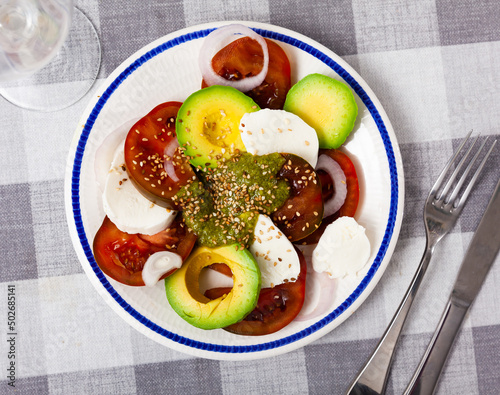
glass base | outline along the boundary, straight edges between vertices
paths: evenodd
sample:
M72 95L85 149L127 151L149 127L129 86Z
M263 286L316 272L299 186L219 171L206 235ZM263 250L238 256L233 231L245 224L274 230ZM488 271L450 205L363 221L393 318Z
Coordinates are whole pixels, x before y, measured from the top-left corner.
M31 110L48 112L60 110L68 107L80 100L90 89L96 80L100 68L101 58L101 51L100 42L96 31L92 23L76 6L73 13L73 18L68 36L66 40L58 53L50 63L30 77L4 84L0 90L0 95L16 106Z

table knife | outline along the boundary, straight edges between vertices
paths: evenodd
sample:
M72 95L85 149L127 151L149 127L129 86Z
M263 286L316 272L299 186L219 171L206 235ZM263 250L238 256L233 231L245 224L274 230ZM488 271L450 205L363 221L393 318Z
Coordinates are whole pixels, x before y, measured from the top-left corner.
M479 291L486 276L496 257L500 247L500 179L492 197L471 241L462 263L455 283L439 324L421 361L404 394L421 395L428 395L433 394L440 375L455 338L472 303Z

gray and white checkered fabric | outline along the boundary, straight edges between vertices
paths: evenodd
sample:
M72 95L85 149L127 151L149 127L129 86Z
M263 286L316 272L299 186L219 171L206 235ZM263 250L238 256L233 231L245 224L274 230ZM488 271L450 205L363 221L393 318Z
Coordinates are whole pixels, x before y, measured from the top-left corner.
M299 350L272 358L248 362L222 362L196 358L164 348L131 328L108 307L89 282L78 261L68 234L64 210L64 179L67 155L74 130L87 103L86 98L69 108L52 114L23 111L0 98L0 283L0 394L79 394L342 394L367 358L392 317L412 277L423 252L425 242L422 215L423 202L430 186L462 136L471 129L483 135L500 135L500 3L496 0L377 0L299 1L255 0L198 1L80 0L77 5L91 18L98 31L103 49L100 81L107 77L122 61L149 42L183 27L218 20L254 20L289 28L313 38L343 57L368 83L382 103L394 127L402 153L405 175L406 198L402 231L390 265L373 293L351 318L323 338ZM413 307L396 354L387 394L401 394L417 365L438 322L465 251L500 174L500 149L496 149L457 226L440 244ZM497 259L460 333L438 387L437 394L499 394L500 388L500 263ZM16 389L8 387L7 296L9 284L15 284L17 301Z

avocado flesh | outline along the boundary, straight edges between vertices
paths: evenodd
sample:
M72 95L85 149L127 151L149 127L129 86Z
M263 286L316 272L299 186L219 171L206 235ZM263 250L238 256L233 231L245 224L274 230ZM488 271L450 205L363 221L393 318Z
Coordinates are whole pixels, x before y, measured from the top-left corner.
M311 74L298 81L288 92L284 106L284 110L291 112L299 116L307 123L317 131L320 148L338 148L343 144L353 128L358 112L358 108L353 94L350 88L346 84L324 75L318 74Z
M183 264L183 266L165 280L166 295L169 303L173 309L183 319L194 326L203 329L212 329L221 328L240 321L255 308L259 296L261 281L260 271L257 263L250 252L245 249L241 250L238 245L231 245L216 248L198 247ZM213 300L206 297L199 291L199 277L202 269L214 263L223 263L229 266L233 274L233 288L229 293Z
M245 152L246 150L240 136L239 125L241 118L245 113L257 111L259 107L251 98L232 87L215 85L200 90L192 94L185 100L178 113L176 123L176 132L179 144L185 148L185 154L189 156L192 165L201 168L217 166L217 159L228 158L233 155L235 151Z

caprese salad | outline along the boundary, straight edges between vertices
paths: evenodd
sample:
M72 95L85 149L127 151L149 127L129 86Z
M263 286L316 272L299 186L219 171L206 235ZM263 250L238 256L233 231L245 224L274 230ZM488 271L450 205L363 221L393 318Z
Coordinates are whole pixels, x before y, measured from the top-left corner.
M284 50L274 41L264 38L245 26L229 25L215 30L206 37L199 58L202 79L200 87L182 102L172 101L159 104L140 119L123 124L114 134L119 136L112 162L104 164L109 170L101 182L103 207L106 216L94 239L93 250L97 264L106 275L128 286L154 286L163 279L168 301L173 310L187 322L201 329L223 329L240 335L264 335L278 331L295 319L310 319L325 312L331 297L332 279L355 273L365 265L371 251L364 229L354 218L359 198L359 187L354 164L340 148L352 130L358 111L352 92L346 84L322 74L310 74L292 85L290 62ZM222 273L231 279L231 286L200 289L200 275L206 269ZM307 287L315 277L315 286L322 288L319 305L306 315L302 313ZM301 250L303 245L313 246L309 266Z

